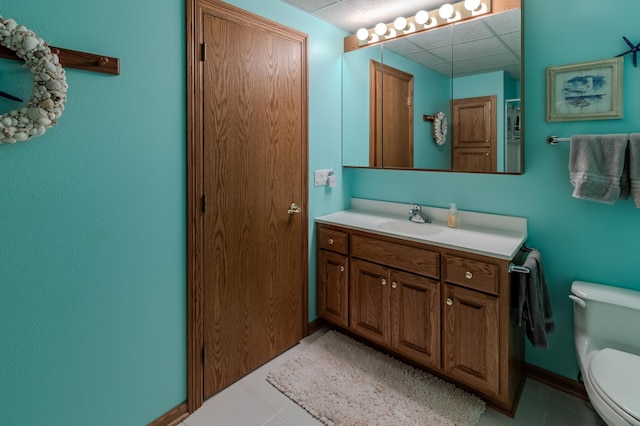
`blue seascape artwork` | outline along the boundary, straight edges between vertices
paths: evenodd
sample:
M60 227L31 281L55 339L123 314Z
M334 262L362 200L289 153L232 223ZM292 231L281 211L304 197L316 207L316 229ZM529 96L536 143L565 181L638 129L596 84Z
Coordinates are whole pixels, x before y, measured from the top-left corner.
M601 75L587 75L585 76L576 76L566 81L563 88L563 97L565 102L577 108L583 109L583 108L593 104L603 102L605 95L602 91L606 85L606 79Z
M572 71L557 74L555 101L556 113L563 114L604 113L611 111L612 107L613 79L612 67L603 67L588 70Z

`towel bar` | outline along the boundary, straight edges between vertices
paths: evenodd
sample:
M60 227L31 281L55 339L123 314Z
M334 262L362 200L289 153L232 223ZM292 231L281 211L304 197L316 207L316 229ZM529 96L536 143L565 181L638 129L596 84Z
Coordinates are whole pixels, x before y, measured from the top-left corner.
M510 273L514 272L527 274L531 272L529 268L521 266L518 266L512 263L510 263L509 268L509 273Z
M546 139L547 143L551 145L555 145L559 142L570 142L571 140L571 138L561 138L557 136L553 135L555 136L548 136ZM629 140L629 138L627 138L627 143Z

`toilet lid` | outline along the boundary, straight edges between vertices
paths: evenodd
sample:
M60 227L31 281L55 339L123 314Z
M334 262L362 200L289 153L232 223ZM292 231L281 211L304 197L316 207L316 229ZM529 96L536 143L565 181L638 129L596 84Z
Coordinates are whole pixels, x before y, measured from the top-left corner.
M605 348L594 355L589 365L589 372L595 385L595 389L618 407L610 407L617 411L621 410L636 421L640 421L640 356L615 350L610 348Z

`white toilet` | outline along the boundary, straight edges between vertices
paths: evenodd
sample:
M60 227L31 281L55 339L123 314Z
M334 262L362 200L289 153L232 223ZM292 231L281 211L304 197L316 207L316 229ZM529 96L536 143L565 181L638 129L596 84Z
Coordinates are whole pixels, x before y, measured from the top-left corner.
M573 294L569 296L574 302L574 324L576 352L585 387L592 405L609 426L631 425L640 426L640 291L627 290L611 286L577 281L573 281L571 289Z

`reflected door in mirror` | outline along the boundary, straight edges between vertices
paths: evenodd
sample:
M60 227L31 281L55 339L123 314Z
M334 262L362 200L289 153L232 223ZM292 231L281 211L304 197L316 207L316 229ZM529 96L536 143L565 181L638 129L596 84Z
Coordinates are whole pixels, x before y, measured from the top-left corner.
M475 98L457 99L452 102L453 126L453 141L452 150L453 170L463 172L497 172L496 153L496 108L497 100L496 96L485 96Z
M372 60L370 70L370 108L372 120L370 122L370 167L384 167L413 168L413 75Z

